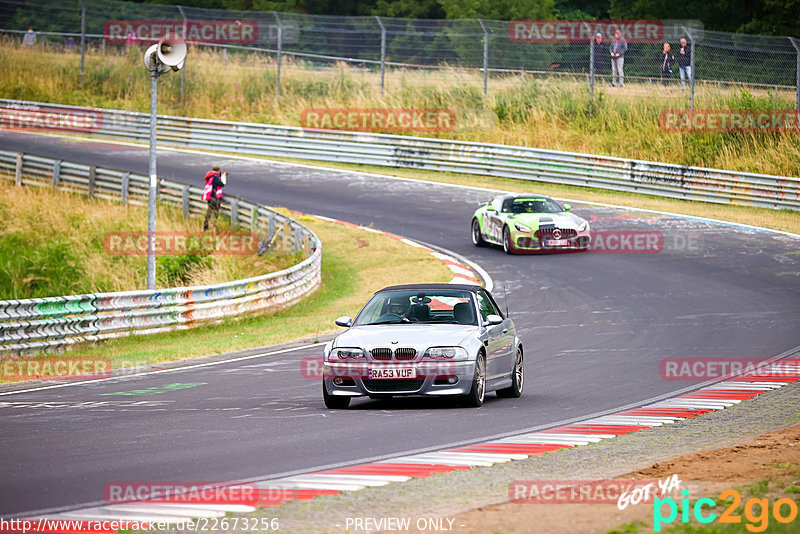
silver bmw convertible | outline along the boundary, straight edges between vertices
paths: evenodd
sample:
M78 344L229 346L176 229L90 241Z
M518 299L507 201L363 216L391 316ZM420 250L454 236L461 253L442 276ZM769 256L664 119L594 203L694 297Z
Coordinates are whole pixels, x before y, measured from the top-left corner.
M523 347L511 319L505 317L490 293L482 286L447 284L417 284L387 287L375 293L354 319L344 316L336 320L336 324L348 328L325 346L323 357L323 399L328 408L347 408L353 397L385 398L402 395L459 396L467 406L480 407L487 392L495 391L499 397L520 397L524 380Z

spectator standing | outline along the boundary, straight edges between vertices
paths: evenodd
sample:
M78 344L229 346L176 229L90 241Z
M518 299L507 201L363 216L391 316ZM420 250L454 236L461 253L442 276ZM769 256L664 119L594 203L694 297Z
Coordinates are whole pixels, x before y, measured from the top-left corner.
M675 57L671 50L671 44L664 42L661 60L661 79L664 86L667 86L672 73L672 66L675 61Z
M681 38L680 43L680 49L677 55L677 60L681 82L681 89L685 90L687 79L691 80L692 73L691 70L691 60L692 50L691 46L687 44L687 40L685 38Z
M126 45L126 48L129 49L137 45L138 37L135 31L129 31L126 35L125 41Z
M227 173L221 172L220 166L214 166L211 171L208 171L205 176L206 183L201 196L202 200L207 201L208 206L203 225L203 231L208 230L209 222L212 215L216 218L218 217L221 203L222 193L222 188L226 185L227 177Z
M23 35L22 45L32 49L36 43L37 39L37 35L33 28L29 27L28 31Z
M77 46L76 42L74 40L70 35L66 40L64 46L66 52L70 53L74 52Z
M607 72L610 67L610 57L603 43L603 38L601 33L597 33L592 45L594 49L594 70L595 74L602 72Z
M615 37L612 41L609 48L612 68L612 86L616 85L619 80L619 87L622 87L624 83L624 63L625 55L628 49L626 40L622 36L620 30L616 30Z

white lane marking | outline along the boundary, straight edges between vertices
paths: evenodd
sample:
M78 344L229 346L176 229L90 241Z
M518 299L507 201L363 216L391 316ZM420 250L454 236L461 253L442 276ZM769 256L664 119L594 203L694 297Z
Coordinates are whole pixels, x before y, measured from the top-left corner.
M362 489L366 486L354 484L327 482L300 482L278 481L277 480L256 484L261 489L304 489L327 490L350 491L357 491Z
M448 455L435 453L423 455L417 455L406 457L396 458L395 460L400 462L420 460L429 464L456 465L473 467L471 466L490 466L497 462L494 460L479 460L472 458L459 458Z
M119 505L109 505L103 509L112 512L124 512L148 514L184 515L190 517L221 517L226 515L226 511L216 510L212 510L201 505L197 505L192 508L174 508L167 504L153 504L147 505L141 504L137 505L131 504L123 504ZM251 511L256 509L251 507Z
M545 439L541 438L537 439L522 439L506 438L499 440L493 440L485 443L492 444L526 445L562 445L566 447L574 446L587 445L593 441L581 440L569 440Z
M397 463L404 464L435 465L458 466L466 467L479 466L488 466L493 464L485 462L466 463L462 460L435 459L426 457L420 457L416 456L401 457L378 461L372 463L382 463L393 464Z
M192 512L197 509L208 510L223 512L231 512L235 513L240 512L244 513L254 511L256 507L247 505L237 504L221 504L213 503L191 504L165 503L158 503L150 506L156 506L164 510L173 509L177 512L181 511ZM131 506L129 505L109 505L109 509L112 506Z
M603 418L604 419L585 421L584 424L599 425L607 425L630 426L662 426L665 421L648 421L644 422L637 419L627 419L611 418L607 419ZM667 422L675 422L671 420Z
M547 432L534 432L527 434L523 434L519 436L511 436L507 439L521 438L548 439L571 439L585 441L585 440L596 442L602 441L603 438L598 437L594 434L565 433L555 432L551 433Z
M462 267L455 265L450 264L446 264L449 269L456 274L465 277L475 279L472 271Z
M739 390L743 391L756 390L764 390L779 389L783 385L776 385L773 383L763 383L741 382L724 382L719 384L705 388L703 390Z
M527 459L527 455L510 453L470 452L440 451L442 452L433 452L430 456L446 458L457 460L462 459L466 461L473 460L480 461L501 462L505 462L517 459ZM475 444L475 446L479 446L481 444ZM470 447L466 445L462 447Z
M16 402L0 401L0 408L9 408L54 409L77 408L115 408L138 407L163 407L173 403L172 401L141 400L143 401L50 401L26 401Z
M269 352L235 358L171 368L123 375L101 379L66 383L6 392L1 392L0 396L12 395L63 387L90 384L95 384L124 377L126 378L173 372L206 367L270 356L309 348L317 346L322 347L318 342L306 345Z
M653 405L653 407L676 408L689 408L712 409L716 410L721 409L735 405L737 402L729 401L731 402L708 402L704 400L685 401L681 400L682 401L676 401L660 403L659 405Z
M357 480L354 479L350 480L342 480L340 481L334 480L334 483L341 484L342 487L351 486L364 488L365 487L379 487L387 485L391 483L391 481L375 481ZM308 480L298 480L299 483L312 484L315 489L318 485L326 483L324 478L321 477Z
M112 511L107 509L107 507L96 507L66 512L60 515L73 519L93 519L106 520L121 519L144 522L165 522L174 523L183 522L193 517L187 514L171 514L152 512L143 513L139 512L132 512Z
M661 424L674 422L684 418L665 416L647 416L625 415L618 416L605 416L587 421L583 422L586 424L608 424L611 422L626 424L646 423L647 424Z
M410 477L402 476L398 475L394 476L388 475L372 476L368 475L351 475L329 474L319 474L309 473L311 474L279 479L278 481L284 480L290 482L302 482L311 483L320 482L324 483L329 482L338 482L364 486L380 486L388 484L392 482L402 482L410 479Z
M526 435L514 437L504 438L497 440L491 440L492 443L496 442L500 443L505 442L514 443L547 444L563 444L567 445L578 444L585 444L602 441L602 438L597 438L594 436L589 436L577 438L565 433L564 436L547 437L527 436Z

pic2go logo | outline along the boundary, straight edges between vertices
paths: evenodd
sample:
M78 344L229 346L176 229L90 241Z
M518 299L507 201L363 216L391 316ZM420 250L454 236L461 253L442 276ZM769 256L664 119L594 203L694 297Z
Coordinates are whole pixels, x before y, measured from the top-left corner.
M751 532L763 532L768 528L770 511L769 500L765 498L751 498L744 504L744 514L747 521L746 529ZM696 521L705 524L711 523L717 519L717 514L710 512L704 515L703 508L706 504L710 508L717 507L717 502L710 498L699 498L692 507L688 498L689 491L685 489L681 493L685 496L681 501L681 522L688 523L690 519L690 509ZM656 498L653 503L654 509L654 532L661 532L663 524L669 524L676 520L678 513L677 501L671 498ZM742 518L734 513L743 500L737 490L729 489L720 493L719 500L725 500L732 499L725 511L719 515L719 523L729 523L738 524L742 523ZM771 509L772 514L779 523L790 523L796 519L798 513L797 505L793 500L786 498L781 498L774 503ZM667 516L663 515L665 505L668 510ZM784 514L788 509L788 514Z

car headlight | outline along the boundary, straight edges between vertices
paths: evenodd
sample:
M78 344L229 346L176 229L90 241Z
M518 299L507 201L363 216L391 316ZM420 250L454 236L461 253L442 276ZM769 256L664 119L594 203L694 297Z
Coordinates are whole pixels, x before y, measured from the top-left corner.
M343 347L331 349L328 359L333 360L345 360L364 359L365 357L364 352L361 348Z
M515 223L515 227L518 231L525 232L529 232L532 230L527 226L519 223Z
M589 229L589 226L587 221L583 221L578 227L577 230L580 231L584 231Z
M469 357L467 351L462 347L451 346L453 347L432 347L427 349L423 356L423 359L448 360L465 360Z

